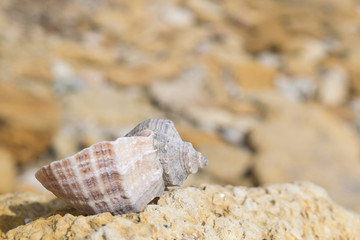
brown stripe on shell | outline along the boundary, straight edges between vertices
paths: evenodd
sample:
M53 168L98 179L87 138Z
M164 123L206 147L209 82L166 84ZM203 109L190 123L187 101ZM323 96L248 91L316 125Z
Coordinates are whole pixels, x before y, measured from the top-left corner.
M114 201L113 196L117 192L117 188L113 185L113 181L111 173L115 168L115 160L116 156L115 155L115 151L113 150L114 146L110 143L108 142L104 142L106 143L101 143L97 144L92 148L93 152L93 154L97 159L97 168L99 169L100 173L100 177L101 183L104 187L106 196L108 197L110 202L109 201L110 206L106 207L111 210L114 209L117 203L118 202Z
M60 164L62 164L64 174L68 183L68 185L67 186L63 186L67 188L68 196L74 203L74 204L80 202L84 202L86 201L83 195L82 193L81 195L81 189L77 180L76 174L74 173L74 169L71 165L70 159L67 158L62 161L60 161Z
M92 168L91 169L90 157L87 150L83 150L85 151L81 151L79 154L75 155L75 160L78 164L77 165L80 171L80 174L84 175L82 176L87 176L87 174L91 174Z
M99 189L99 183L97 179L93 174L93 171L97 170L96 165L95 165L93 169L91 155L90 153L91 149L87 148L75 155L75 160L78 165L78 166L82 166L81 169L80 173L81 175L80 179L83 179L83 182L85 187L82 191L87 194L88 197L96 201L98 200L102 200L104 196L103 195L98 189Z
M64 194L70 197L74 197L72 193L68 182L67 181L67 177L64 172L63 169L61 162L54 162L51 168L51 169L57 180L62 190L59 194Z

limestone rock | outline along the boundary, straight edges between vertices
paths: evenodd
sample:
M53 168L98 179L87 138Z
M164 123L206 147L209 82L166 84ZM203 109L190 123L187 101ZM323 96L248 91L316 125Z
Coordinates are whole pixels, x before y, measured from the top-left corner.
M208 166L205 168L199 169L199 173L190 175L186 180L185 185L198 185L204 183L227 185L229 184L234 185L244 185L248 183L248 180L246 174L249 170L251 166L250 155L248 152L241 148L235 146L226 142L217 135L216 134L200 130L182 123L176 125L183 140L186 141L191 142L198 151L208 158Z
M152 99L163 109L175 114L182 116L204 129L214 132L218 130L224 133L224 137L231 142L238 142L242 141L246 133L257 121L256 115L258 111L254 105L249 101L246 106L247 99L242 100L242 104L238 104L237 101L227 100L223 103L213 95L217 91L208 91L212 89L220 88L221 84L216 84L207 81L206 73L203 65L197 65L183 72L179 77L172 81L160 81L153 84L149 87L149 93ZM235 88L231 85L234 91L237 86L234 81ZM228 133L229 131L233 133L231 137ZM251 113L244 117L246 113Z
M12 156L9 152L4 149L0 149L0 174L1 178L0 185L0 193L4 193L9 192L13 190L16 176L17 169L16 168L15 162Z
M285 30L283 26L278 19L274 18L269 18L258 22L257 24L251 27L246 39L246 48L251 52L258 52L267 50L272 49L278 49L283 50L288 45L289 39L289 34Z
M209 162L208 166L200 171L204 174L207 174L212 177L209 179L205 179L199 174L194 174L194 176L189 176L188 182L192 182L197 184L202 183L209 183L227 185L227 184L236 185L243 185L246 181L246 174L249 170L251 165L250 156L247 152L240 148L234 146L223 141L219 141L218 143L214 144L203 144L196 148L208 158ZM195 180L201 176L202 182Z
M287 70L291 75L306 76L315 76L317 68L313 66L318 66L320 62L327 57L326 46L325 42L310 38L311 39L305 38L297 38L292 41L295 46L293 51L289 51L285 56L286 60L286 66Z
M267 67L257 63L253 62L248 62L244 63L234 64L233 68L235 77L237 82L241 88L246 89L261 89L274 87L273 86L274 79L277 73L275 69Z
M320 185L329 191L330 196L344 205L355 210L360 211L358 200L360 197L360 165L359 158L360 154L359 149L360 142L358 137L353 130L339 119L330 113L317 106L309 104L304 106L292 104L288 105L285 100L283 103L278 105L278 109L273 109L268 119L255 127L250 137L250 141L258 153L254 156L255 166L255 173L261 184L268 184L299 180L308 180Z
M26 85L22 86L6 83L0 83L0 146L4 147L14 156L15 160L22 163L28 161L42 153L49 145L52 137L57 129L59 118L59 109L54 97L50 92L41 88L31 88Z
M18 62L17 63L15 67L16 69L16 74L20 76L25 78L38 80L43 82L46 83L50 82L52 80L51 67L51 62L49 58L35 56L37 57L31 57L23 59L22 59Z
M360 233L360 216L348 211L331 201L323 189L307 182L298 182L293 184L284 184L258 188L235 187L231 186L223 187L215 185L203 185L199 187L172 188L156 203L148 205L143 212L131 214L113 216L109 213L87 216L82 216L68 208L64 209L57 199L46 202L43 195L19 193L15 195L3 195L0 199L1 219L7 218L6 222L1 222L0 228L5 239L58 239L62 238L73 239L215 239L338 239L357 239ZM24 221L26 216L33 219ZM12 225L15 218L18 222ZM56 211L55 203L59 204Z
M282 93L282 95L288 99L293 102L301 102L306 101L314 97L314 96L316 92L316 87L315 82L314 80L310 78L300 77L292 78L288 76L284 75L279 75L276 79L276 86L278 90Z
M205 82L205 69L201 66L197 66L182 72L177 78L172 81L160 81L156 82L150 86L149 91L154 100L159 103L159 104L169 108L171 107L172 111L186 111L186 109L195 105L202 105L206 102L207 98L206 91L204 90Z
M177 63L168 59L163 61L155 60L152 62L139 65L141 66L131 67L124 67L117 65L114 66L107 71L107 76L109 81L122 86L147 85L156 80L167 78L177 73L179 67Z
M103 87L101 88L84 90L69 96L65 99L63 103L66 107L66 114L74 120L81 121L82 118L85 121L96 123L100 125L112 126L116 126L135 123L151 117L158 117L160 114L150 103L148 99L144 96L144 92L138 88L119 89L108 87Z
M358 57L357 57L360 52L360 48L358 46L358 41L354 42L350 45L348 50L350 54L349 55L346 59L344 63L347 71L349 72L352 89L354 91L358 94L360 93L360 81L358 80L360 75L360 70L358 66L359 66L360 62Z
M104 67L102 66L108 66L112 64L114 60L114 54L107 49L102 49L101 47L87 46L84 44L79 44L75 42L67 42L65 41L55 47L54 51L55 55L62 59L70 62L71 64L78 65L86 64L87 66L92 65Z
M349 91L349 81L347 72L342 68L338 67L337 68L329 69L324 72L323 76L319 90L319 97L321 102L327 105L332 106L338 106L344 103L347 99Z
M53 195L43 194L38 194L22 192L17 192L19 193L9 194L11 193L0 195L0 237L4 237L4 235L7 231L30 222L39 218L47 215L60 208L66 207L65 203L58 199L54 199Z

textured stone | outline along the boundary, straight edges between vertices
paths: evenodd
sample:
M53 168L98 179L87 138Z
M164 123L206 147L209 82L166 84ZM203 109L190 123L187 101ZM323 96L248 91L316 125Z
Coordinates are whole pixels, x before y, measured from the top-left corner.
M0 193L4 193L9 192L13 190L17 171L14 159L13 158L9 152L4 149L0 149L0 174L1 178L0 185Z
M320 101L326 105L331 106L338 106L342 104L347 100L349 91L349 81L347 72L342 68L338 67L336 68L328 69L324 72L319 90L319 97Z
M352 43L349 47L348 52L349 50L349 56L345 59L344 63L347 71L349 72L352 89L358 94L360 93L360 81L358 80L360 76L360 70L358 66L359 66L360 62L359 58L357 57L360 52L359 44L358 39L356 42L352 42Z
M282 95L293 102L302 102L313 98L316 92L316 87L314 79L302 77L292 78L291 78L285 75L279 75L276 79L276 86L279 91L281 91Z
M52 80L51 66L51 62L50 58L46 57L41 57L35 56L37 57L31 57L19 60L17 63L15 67L15 72L18 76L30 79L38 80L43 82L48 83Z
M283 103L277 105L277 109L274 108L267 120L256 126L250 136L250 141L257 153L254 157L255 166L254 171L261 184L279 183L285 181L308 180L320 185L329 191L330 196L344 205L350 208L360 211L358 200L360 197L360 175L359 148L360 142L358 136L348 126L335 116L323 109L314 105L308 105L304 106L300 105L290 104L283 100Z
M28 193L22 192L17 192L19 193L9 194L11 193L0 195L0 237L4 237L4 234L8 231L12 229L30 222L39 218L44 217L56 210L62 208L66 207L65 203L58 199L54 199L53 195Z
M143 64L138 65L140 66L130 67L124 67L117 65L107 70L107 76L110 82L117 84L122 86L147 85L156 80L163 79L170 77L174 75L179 71L179 67L177 63L171 60L163 61L165 60L160 61L156 61L156 60L149 63Z
M251 102L243 101L234 101L213 95L219 93L215 89L220 89L221 82L216 83L207 81L207 78L204 66L197 65L185 71L172 81L160 81L153 84L149 87L149 92L154 101L166 110L172 113L187 117L186 119L190 120L195 123L203 129L213 132L217 130L221 130L227 140L237 143L243 140L246 132L256 123L257 119L253 116L258 113L257 109ZM233 81L234 85L226 86L236 91L236 82ZM251 116L244 117L245 113ZM229 132L234 133L230 136Z
M251 166L250 158L250 154L243 149L226 142L217 135L213 133L203 131L185 124L177 124L177 128L183 140L192 143L196 149L208 158L208 166L205 168L199 169L199 173L195 174L189 175L185 183L187 185L197 185L202 183L206 183L226 185L228 184L235 185L246 185L248 180L246 174L249 170Z
M14 157L16 161L24 163L44 152L46 148L50 145L51 139L57 129L59 121L59 107L51 93L41 88L33 88L26 85L22 87L18 85L5 83L0 83L0 145L8 150Z
M257 63L251 62L244 63L234 64L233 69L236 80L240 87L244 89L264 89L273 87L273 82L275 77L277 73L276 69L270 68Z
M68 42L64 41L55 48L54 51L55 55L69 62L74 65L87 65L85 66L93 65L102 67L109 66L113 63L115 58L114 53L108 50L109 49L104 49L100 47L88 46L74 42Z
M244 184L244 179L246 178L246 174L249 170L251 165L249 153L242 149L229 144L222 141L217 144L204 144L199 146L198 150L209 158L209 163L207 167L202 171L210 173L214 183L226 185L228 184L235 185L240 185Z
M319 65L321 61L327 57L326 46L325 42L312 38L301 38L299 39L294 39L293 44L296 45L294 50L290 51L285 54L287 71L292 75L299 76L314 76L319 68L313 67Z
M2 237L9 239L57 239L61 238L74 239L205 239L351 239L357 239L360 233L360 216L347 211L331 201L323 189L307 182L300 182L293 184L284 184L258 188L234 187L230 186L222 187L215 185L203 185L199 187L172 188L161 198L156 203L148 205L142 213L113 216L109 213L87 216L80 215L68 208L64 208L57 199L45 202L45 196L32 194L2 195L0 201L1 217L8 216L7 222L1 222ZM11 225L10 219L17 219L18 223ZM43 211L46 206L49 211ZM26 220L25 216L32 220ZM26 198L28 203L24 204Z
M161 114L151 105L149 101L144 95L143 91L137 88L119 89L108 87L102 87L104 88L91 89L79 92L64 99L64 105L67 106L66 110L66 114L74 120L81 121L81 119L101 125L112 126L117 126L136 123L151 117L156 117Z
M196 66L192 68L182 72L178 77L171 81L160 81L156 82L150 86L149 90L152 97L161 105L168 108L171 107L172 111L182 112L186 111L187 108L205 103L207 99L206 91L204 90L205 80L205 69L201 66Z

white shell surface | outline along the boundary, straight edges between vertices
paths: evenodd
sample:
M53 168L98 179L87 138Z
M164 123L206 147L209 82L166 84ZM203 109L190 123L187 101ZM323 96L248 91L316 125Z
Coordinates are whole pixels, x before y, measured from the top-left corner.
M115 214L118 213L139 212L153 199L162 195L164 190L164 185L162 177L163 173L162 167L157 156L157 151L154 147L153 131L145 130L139 136L118 138L116 141L107 141L98 143L91 146L70 157L61 160L55 161L48 165L43 167L36 173L36 177L48 190L52 192L58 197L63 199L82 212L91 213L96 213L109 211Z

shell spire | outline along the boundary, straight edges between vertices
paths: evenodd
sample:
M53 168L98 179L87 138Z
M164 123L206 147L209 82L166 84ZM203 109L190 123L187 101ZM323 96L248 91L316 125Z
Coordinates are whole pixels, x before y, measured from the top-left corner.
M169 120L161 119L148 119L139 124L124 137L138 136L143 130L147 129L154 132L154 137L156 141L155 145L158 151L160 161L163 167L163 177L166 186L181 186L190 173L196 173L199 168L204 168L208 163L208 159L194 149L191 143L184 142L177 131L173 122Z

